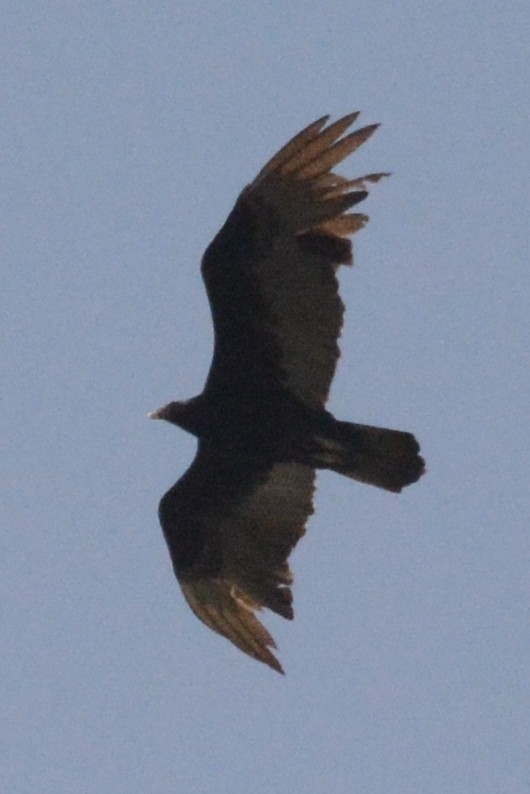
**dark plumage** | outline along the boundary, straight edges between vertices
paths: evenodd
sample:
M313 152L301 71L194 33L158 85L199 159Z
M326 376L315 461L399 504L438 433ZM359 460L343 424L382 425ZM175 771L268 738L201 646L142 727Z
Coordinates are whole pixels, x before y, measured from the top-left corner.
M359 115L354 113L326 127L327 116L308 126L277 153L239 197L226 222L205 253L201 266L214 320L215 346L211 368L202 394L185 402L171 402L150 416L168 420L198 437L198 454L186 474L161 498L159 516L176 574L189 605L200 619L248 654L281 672L282 668L270 649L275 647L273 639L253 614L264 606L290 620L293 616L288 555L304 532L307 519L311 512L316 467L331 469L359 481L397 492L420 478L424 466L416 439L409 433L338 421L324 409L339 353L337 342L344 318L335 272L339 265L353 262L350 236L366 224L367 216L347 211L367 197L365 186L386 175L379 173L348 181L330 170L373 134L376 124L342 136Z

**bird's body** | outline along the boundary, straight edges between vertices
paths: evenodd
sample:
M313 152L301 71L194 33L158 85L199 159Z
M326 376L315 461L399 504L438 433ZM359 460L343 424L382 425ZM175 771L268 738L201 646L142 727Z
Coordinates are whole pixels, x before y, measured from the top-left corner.
M303 532L312 510L315 468L328 468L358 480L397 492L420 477L424 467L415 438L409 433L338 421L324 408L339 354L337 342L342 325L343 305L338 293L337 266L351 263L351 243L347 238L365 224L367 216L345 212L366 197L365 183L379 181L383 173L348 181L332 173L330 169L367 139L376 127L366 127L341 138L358 114L352 114L324 129L327 117L310 125L278 152L240 196L227 221L204 255L202 270L211 306L215 332L214 357L202 395L187 401L170 403L153 414L185 429L199 438L198 452L190 468L161 500L159 514L175 571L188 602L200 619L252 656L282 671L270 648L275 643L253 613L263 606L292 619L291 575L286 559Z

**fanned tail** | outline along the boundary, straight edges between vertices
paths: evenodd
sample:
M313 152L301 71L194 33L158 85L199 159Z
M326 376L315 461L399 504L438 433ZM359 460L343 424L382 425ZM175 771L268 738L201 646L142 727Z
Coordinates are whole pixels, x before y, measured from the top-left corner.
M420 449L418 442L411 433L347 422L335 421L332 435L318 439L321 446L318 453L319 467L328 468L356 480L394 492L400 492L404 487L417 481L425 471L423 459L419 453Z

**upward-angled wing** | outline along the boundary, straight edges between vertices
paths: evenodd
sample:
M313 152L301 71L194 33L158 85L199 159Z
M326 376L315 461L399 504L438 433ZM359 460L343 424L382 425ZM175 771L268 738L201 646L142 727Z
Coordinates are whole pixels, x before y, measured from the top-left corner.
M212 629L226 637L244 652L281 672L282 668L270 649L275 647L273 639L253 613L266 607L288 619L293 618L290 570L287 561L290 551L304 532L306 520L313 510L314 470L297 464L271 463L249 459L235 460L201 443L195 460L183 477L162 499L158 511L176 574L188 603L197 616Z
M375 124L341 137L358 116L356 112L326 127L327 117L314 122L295 137L275 155L240 196L226 223L205 253L202 270L213 314L215 333L214 356L205 391L237 387L240 392L265 395L286 388L310 408L321 408L326 401L339 352L337 344L343 313L335 272L340 264L351 263L351 243L347 238L367 223L366 215L346 212L366 197L365 184L382 178L383 174L372 174L350 181L332 173L332 168L361 145L377 129Z

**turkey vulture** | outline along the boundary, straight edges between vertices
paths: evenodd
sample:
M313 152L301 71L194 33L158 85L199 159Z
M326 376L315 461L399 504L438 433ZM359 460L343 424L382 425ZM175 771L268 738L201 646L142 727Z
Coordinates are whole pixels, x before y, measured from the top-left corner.
M226 637L242 651L282 673L282 667L270 649L277 646L254 612L265 607L288 619L293 617L289 553L304 533L311 512L316 468L330 469L353 479L395 492L418 480L425 468L416 439L410 433L335 420L325 407L339 352L337 343L343 320L343 305L338 293L337 267L352 263L351 235L366 225L367 216L347 211L367 197L366 186L388 174L375 173L349 181L331 170L370 137L378 125L366 126L344 136L359 114L352 113L326 127L328 115L309 125L284 146L241 193L226 222L203 255L202 273L211 307L215 337L213 361L202 394L187 401L171 402L149 416L163 419L197 436L198 450L190 468L163 497L159 506L159 516L177 579L192 610L210 628Z

